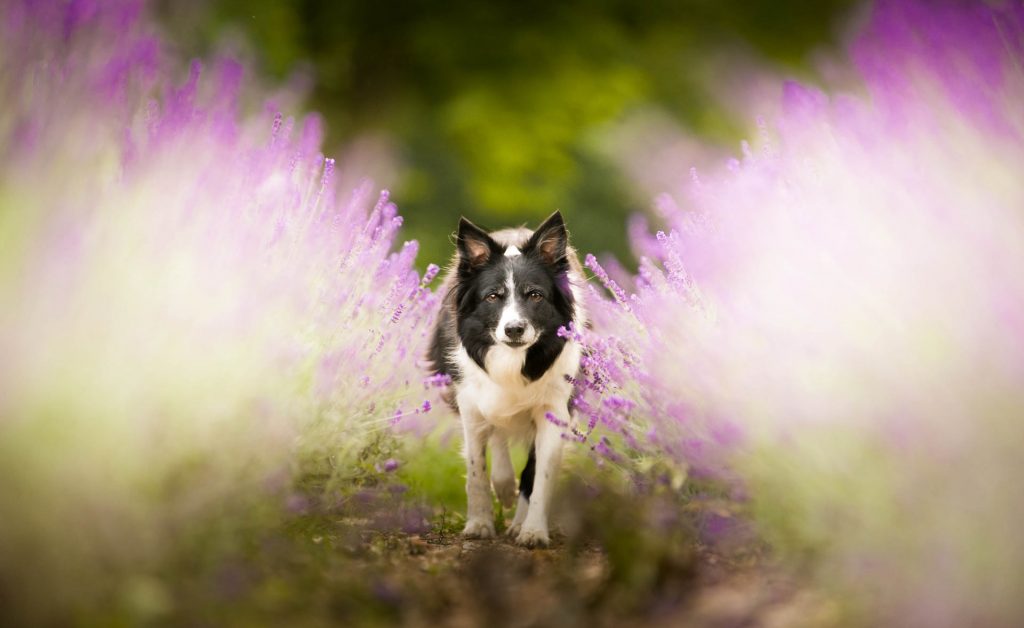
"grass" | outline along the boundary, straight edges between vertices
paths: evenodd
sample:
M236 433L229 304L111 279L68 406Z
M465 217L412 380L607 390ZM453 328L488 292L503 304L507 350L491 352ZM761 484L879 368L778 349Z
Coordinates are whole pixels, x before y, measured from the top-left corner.
M502 537L486 541L462 539L460 533L464 520L464 474L458 439L441 431L421 440L377 439L356 456L358 472L343 476L309 471L288 488L243 508L233 507L194 525L165 562L134 566L129 575L109 582L104 595L51 617L56 623L89 626L170 625L260 626L265 625L314 626L633 625L684 621L696 626L761 617L766 611L801 602L801 589L767 558L764 547L752 536L708 534L708 521L733 520L742 528L742 509L730 502L721 487L688 481L679 486L654 467L645 474L626 476L619 470L599 466L581 450L570 450L553 513L553 546L529 551ZM377 471L371 461L380 459L381 451L396 457L400 465L392 472ZM499 531L505 515L495 501Z
M421 449L402 448L403 461L394 473L377 474L330 487L319 477L306 477L281 513L278 525L245 532L216 560L183 563L159 580L168 588L155 596L141 587L136 593L135 610L151 613L143 619L169 624L328 626L441 625L638 625L653 621L697 620L693 625L713 625L722 620L751 619L793 603L808 604L792 580L765 576L783 573L765 556L765 548L751 535L708 534L708 520L730 519L742 528L742 511L717 487L695 482L676 487L651 474L630 483L572 452L554 511L554 546L544 550L524 550L505 538L485 541L465 541L459 533L464 522L463 471L457 440L434 434ZM815 598L814 608L828 606Z

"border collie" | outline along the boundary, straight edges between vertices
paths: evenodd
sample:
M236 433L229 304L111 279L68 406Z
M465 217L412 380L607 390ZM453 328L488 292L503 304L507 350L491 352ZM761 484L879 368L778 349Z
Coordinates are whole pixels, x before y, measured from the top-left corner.
M524 440L531 444L528 460L521 474L516 511L508 532L519 544L531 547L548 545L548 503L562 453L561 428L546 417L549 412L563 426L570 421L568 404L582 355L578 343L559 337L557 330L571 322L580 327L586 323L583 295L584 278L576 253L568 244L568 237L561 213L555 212L534 232L521 227L488 233L464 218L459 221L456 256L441 288L446 291L428 355L436 374L447 374L453 380L446 400L460 415L464 432L468 513L463 535L473 538L491 538L495 533L491 494L485 473L486 448L492 451L491 482L500 502L509 508L516 499L515 473L509 455L509 441Z

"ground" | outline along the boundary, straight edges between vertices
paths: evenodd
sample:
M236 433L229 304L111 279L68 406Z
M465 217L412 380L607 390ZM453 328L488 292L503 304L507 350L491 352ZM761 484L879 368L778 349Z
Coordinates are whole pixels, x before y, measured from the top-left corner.
M837 612L825 599L798 585L790 570L778 568L761 542L717 547L675 529L663 537L622 533L618 522L570 521L568 535L561 525L548 549L525 549L503 536L492 540L467 540L457 533L463 519L457 514L436 511L420 522L413 521L423 512L408 508L402 500L387 497L364 506L369 518L311 508L290 520L285 534L262 538L241 559L218 566L184 595L170 619L172 624L259 625L282 622L292 626L379 626L394 625L435 627L512 626L825 626L839 624ZM616 507L625 520L642 514L643 500L635 511ZM710 503L701 506L721 512L721 506ZM394 526L404 521L407 531Z
M626 469L597 464L587 457L570 458L552 504L552 546L544 549L523 549L503 534L513 513L493 502L498 539L470 540L459 534L465 522L464 472L455 439L443 447L420 446L412 456L383 438L347 465L300 468L297 482L281 488L276 508L261 500L250 516L215 516L191 537L180 537L170 564L131 584L116 605L102 604L84 625L140 624L206 626L421 626L430 628L484 626L691 626L695 627L754 626L833 626L851 623L831 599L812 586L816 575L789 561L782 563L755 526L750 504L736 487L688 476L661 463L640 463Z
M594 546L570 550L563 539L547 550L526 550L505 539L483 541L463 539L456 535L430 533L425 535L394 535L381 540L388 547L380 561L400 584L395 590L416 590L433 598L435 605L413 604L401 619L413 626L564 626L568 625L707 626L793 626L828 611L822 602L757 564L737 565L708 550L697 552L691 572L677 574L653 589L650 599L625 599L615 580L607 553Z

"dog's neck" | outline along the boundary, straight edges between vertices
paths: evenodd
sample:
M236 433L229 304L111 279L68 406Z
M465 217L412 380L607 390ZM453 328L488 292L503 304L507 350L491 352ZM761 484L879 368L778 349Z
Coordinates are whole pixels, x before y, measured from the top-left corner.
M512 348L499 343L490 347L484 358L484 369L491 380L504 387L517 387L525 385L528 381L523 374L523 367L526 360L527 350L522 348Z

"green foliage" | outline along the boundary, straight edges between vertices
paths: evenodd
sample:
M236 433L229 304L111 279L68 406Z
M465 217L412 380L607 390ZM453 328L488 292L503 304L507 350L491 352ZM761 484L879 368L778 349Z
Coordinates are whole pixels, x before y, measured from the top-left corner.
M442 510L462 514L466 505L465 486L465 464L460 452L461 438L443 438L433 435L427 439L410 444L396 473L399 480L409 488L411 493Z
M437 225L454 225L460 213L493 227L538 220L558 207L566 214L577 245L584 250L612 253L629 260L623 229L624 217L649 201L618 174L598 140L603 132L641 108L656 107L708 141L734 143L746 130L724 112L709 90L718 77L705 61L717 51L738 47L799 71L810 48L828 42L839 13L851 5L850 0L804 1L686 0L635 3L630 1L481 3L472 1L383 3L319 0L285 3L268 0L220 0L210 3L163 2L159 5L177 40L197 51L207 52L226 31L238 30L251 41L264 70L280 79L302 66L311 68L314 81L310 106L326 115L329 146L339 146L363 132L395 138L404 163L400 179L379 182L393 188L406 216L406 235L421 240L421 264L445 260L451 254L446 232Z

